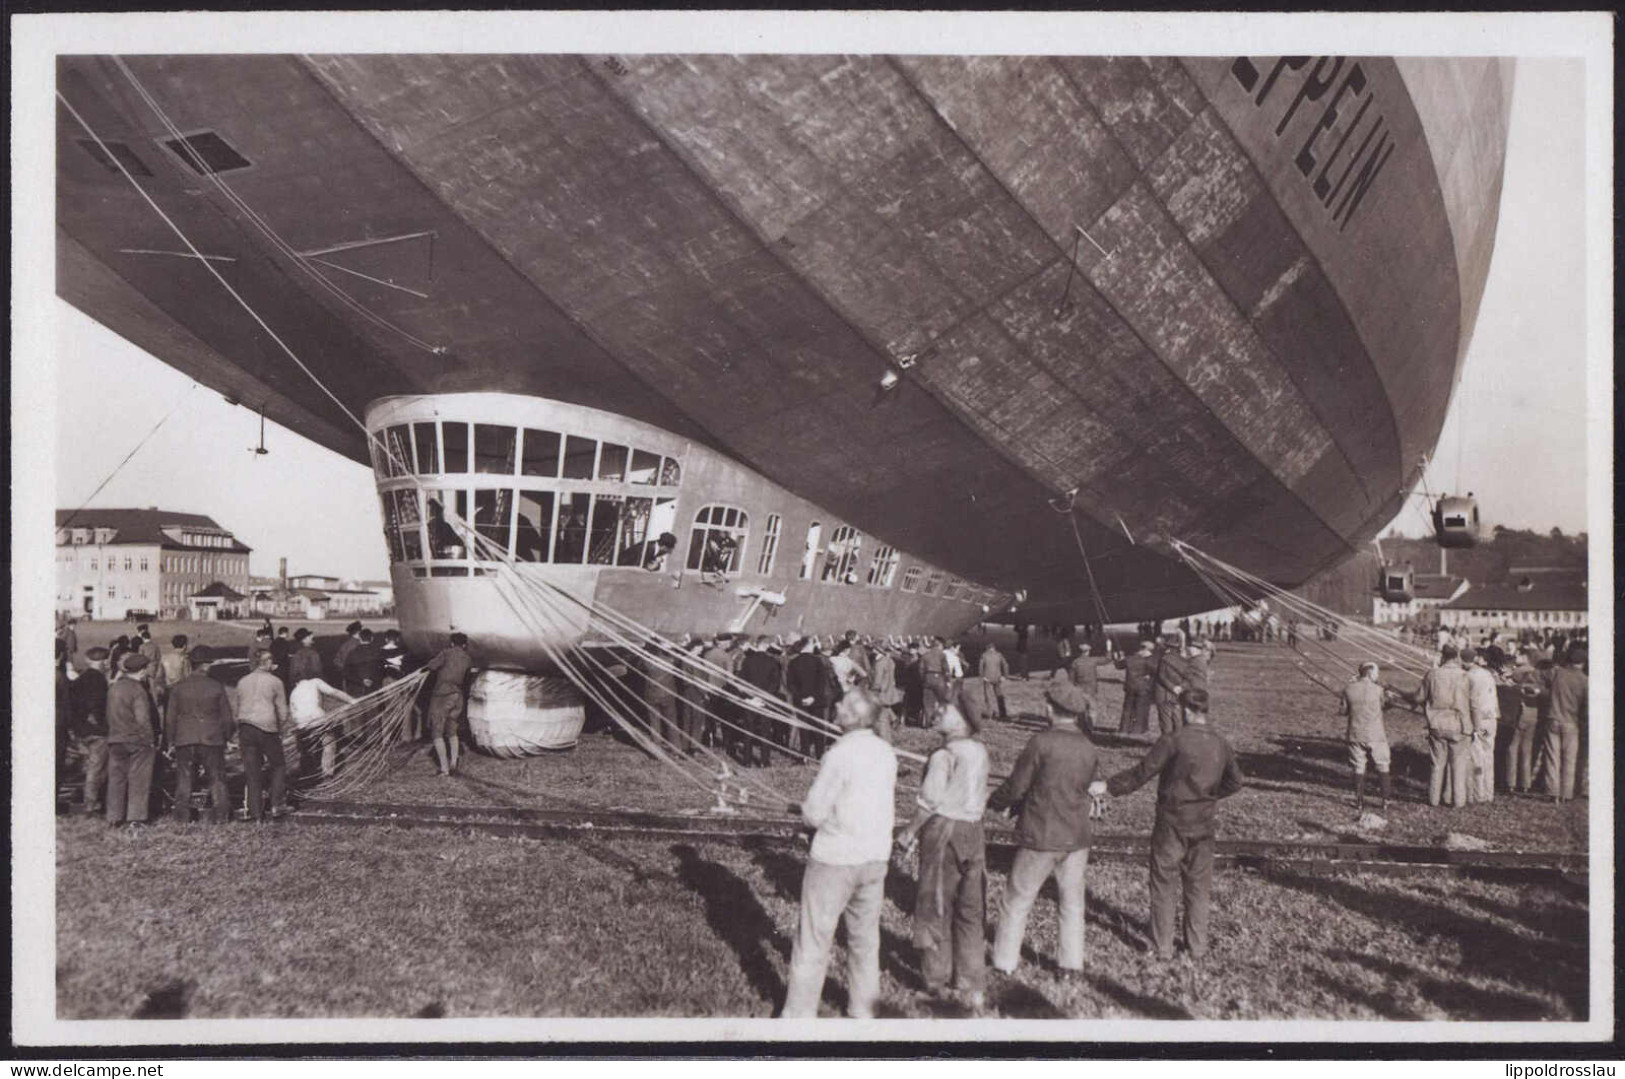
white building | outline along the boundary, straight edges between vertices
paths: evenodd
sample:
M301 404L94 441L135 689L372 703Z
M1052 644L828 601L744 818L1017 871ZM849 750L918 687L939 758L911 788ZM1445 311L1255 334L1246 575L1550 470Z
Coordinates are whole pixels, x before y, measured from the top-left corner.
M1515 583L1477 586L1438 610L1441 625L1449 629L1475 631L1494 629L1517 633L1521 631L1549 629L1570 631L1588 626L1588 598L1585 578L1579 574L1528 574Z
M1400 602L1391 602L1378 595L1373 600L1373 622L1378 625L1387 624L1394 625L1431 623L1436 617L1436 610L1460 597L1469 590L1469 583L1465 578L1438 574L1418 574L1413 575L1412 599Z
M251 549L207 516L152 509L113 509L57 510L57 609L83 617L118 620L135 612L166 620L191 616L191 597L217 583L240 594L248 591L248 557Z

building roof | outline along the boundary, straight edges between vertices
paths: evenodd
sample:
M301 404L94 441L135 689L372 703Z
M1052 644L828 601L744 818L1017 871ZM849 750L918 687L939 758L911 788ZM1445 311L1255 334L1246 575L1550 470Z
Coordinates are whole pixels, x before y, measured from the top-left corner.
M246 597L218 580L192 594L192 598L219 598L231 601L238 601Z
M157 545L166 549L185 550L226 550L236 553L249 553L251 548L243 544L207 515L173 512L152 507L145 509L86 509L77 511L57 509L55 526L79 528L112 528L115 532L110 545ZM181 543L164 532L166 528L205 529L225 534L231 543L225 548Z
M1455 576L1434 574L1415 574L1413 594L1416 599L1449 600L1463 584L1463 578Z
M1521 579L1527 582L1527 588L1520 583L1474 586L1460 597L1444 606L1446 610L1581 611L1588 609L1587 587L1583 579L1535 577Z

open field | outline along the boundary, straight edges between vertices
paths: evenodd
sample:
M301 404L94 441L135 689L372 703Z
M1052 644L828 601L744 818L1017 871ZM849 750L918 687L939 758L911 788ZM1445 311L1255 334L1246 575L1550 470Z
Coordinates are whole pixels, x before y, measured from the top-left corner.
M60 1017L531 1016L604 1015L769 1016L781 1001L805 854L796 850L609 840L535 841L455 833L278 825L214 828L164 824L130 833L69 817L59 824L57 984ZM1087 971L1071 979L1055 970L1055 896L1049 887L1033 913L1024 965L1012 976L993 975L989 996L993 1014L1014 1017L1151 1018L1570 1019L1588 1011L1585 900L1556 887L1513 887L1466 879L1321 878L1227 870L1216 875L1212 954L1204 964L1154 962L1145 955L1147 892L1143 868L1108 864L1090 868ZM882 947L883 1015L928 1018L958 1014L921 993L909 929L914 874L894 868L888 879ZM844 1000L839 951L825 993L828 1014ZM988 890L995 910L1006 867L996 858Z
M211 828L163 823L131 833L67 816L58 820L58 1008L64 1018L186 1013L197 1016L770 1015L781 999L805 849L648 841L504 839L467 833L281 825ZM1029 961L1013 978L996 977L989 997L995 1015L1035 1017L1579 1018L1587 1010L1587 905L1571 885L1511 885L1451 876L1401 879L1227 870L1216 875L1213 954L1201 967L1145 957L1147 891L1143 868L1103 862L1090 868L1089 967L1083 978L1064 979L1056 969L1053 888L1033 913ZM1351 834L1352 795L1329 697L1292 670L1290 658L1272 645L1222 644L1212 677L1217 721L1240 752L1249 787L1221 808L1221 838L1315 840ZM397 748L390 775L353 798L401 803L706 812L704 797L609 731L595 731L572 752L511 762L468 753L459 776L438 779L425 745ZM1426 752L1419 719L1398 711L1389 718L1402 797L1379 838L1396 843L1434 843L1449 830L1474 836L1501 850L1586 850L1585 802L1560 806L1522 797L1454 811L1425 805ZM923 1017L953 1014L952 1007L921 996L909 934L913 867L890 874L883 949L885 1015ZM1012 723L992 723L984 732L998 772L1007 769L1037 721L1039 681L1011 683ZM1144 835L1150 828L1154 794L1149 788L1112 802L1103 833ZM1101 688L1108 728L1099 735L1108 771L1128 766L1144 748L1110 733L1121 695L1114 671ZM807 787L812 767L782 763L758 774L793 802ZM996 910L1008 854L993 853L989 910ZM905 729L901 745L927 751L935 736ZM919 766L909 765L898 795L905 813ZM834 962L826 1004L840 1005L841 963Z

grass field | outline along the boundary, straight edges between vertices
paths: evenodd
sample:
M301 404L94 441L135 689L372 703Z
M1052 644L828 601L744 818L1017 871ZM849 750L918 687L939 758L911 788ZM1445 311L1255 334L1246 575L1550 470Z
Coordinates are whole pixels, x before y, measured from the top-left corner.
M94 820L58 818L58 1012L64 1018L151 1016L769 1015L781 1001L805 851L659 842L506 839L462 833L283 825L209 827L162 824L134 832L110 831ZM1091 867L1087 973L1068 979L1056 971L1053 888L1033 913L1028 963L989 991L994 1014L1021 1017L1573 1019L1587 1015L1586 898L1568 886L1514 886L1460 878L1315 877L1227 869L1216 876L1213 952L1203 965L1154 963L1145 955L1147 894L1144 869L1117 863ZM1216 721L1239 752L1249 787L1221 808L1221 838L1314 839L1349 834L1355 813L1331 697L1304 679L1278 647L1223 643L1211 677ZM510 762L468 753L460 775L440 780L423 745L397 749L391 773L357 798L423 804L704 811L708 800L621 739L596 731L571 752ZM1521 797L1455 811L1425 805L1426 748L1419 718L1397 711L1389 721L1401 796L1382 838L1424 844L1458 831L1505 850L1586 850L1585 802L1560 806ZM954 1011L921 995L909 932L914 870L892 869L883 920L884 1014L924 1018ZM1016 681L1009 690L1014 720L985 730L996 772L1007 769L1036 725L1040 683ZM1129 765L1144 748L1111 733L1121 696L1115 671L1101 687L1107 727L1098 737L1108 772ZM1112 803L1103 832L1143 835L1150 827L1154 795L1149 788ZM793 802L811 780L812 768L784 763L758 774ZM996 911L1005 867L994 855L989 908ZM834 962L825 1004L840 1007L841 962ZM906 729L901 745L926 751L935 736ZM911 766L898 795L905 811L918 766Z
M537 841L464 834L271 825L221 828L163 825L132 833L110 831L89 820L64 819L59 827L57 984L59 1017L534 1016L601 1015L769 1016L781 1002L805 854L794 850L618 841ZM1055 932L1053 890L1035 907L1024 965L1012 976L995 975L989 993L993 1015L1016 1017L1153 1018L1570 1019L1587 1014L1586 904L1556 888L1503 886L1463 879L1316 878L1228 871L1216 876L1213 950L1204 964L1154 962L1145 955L1147 884L1139 867L1103 864L1090 868L1087 970L1067 978L1054 969ZM909 935L913 874L892 869L883 916L883 1015L930 1018L959 1014L922 994ZM838 954L824 996L831 1015L845 1000ZM996 860L988 889L995 910L1005 871Z

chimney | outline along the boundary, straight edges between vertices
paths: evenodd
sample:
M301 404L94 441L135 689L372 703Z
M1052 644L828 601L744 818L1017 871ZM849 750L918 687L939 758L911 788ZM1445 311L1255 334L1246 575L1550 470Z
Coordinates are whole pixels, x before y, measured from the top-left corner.
M286 557L279 558L279 588L285 591L288 586L287 565L287 561Z

